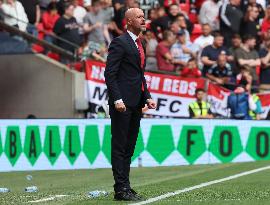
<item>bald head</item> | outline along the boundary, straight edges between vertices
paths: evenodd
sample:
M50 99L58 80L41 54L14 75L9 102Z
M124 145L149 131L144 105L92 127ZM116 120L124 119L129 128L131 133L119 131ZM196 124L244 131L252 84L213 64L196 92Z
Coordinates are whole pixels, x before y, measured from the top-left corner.
M137 35L139 35L140 32L146 30L145 23L144 14L142 10L138 8L131 8L126 11L125 16L127 24L127 29Z
M138 8L129 8L125 13L125 17L127 20L135 17L138 12L144 12L140 9Z

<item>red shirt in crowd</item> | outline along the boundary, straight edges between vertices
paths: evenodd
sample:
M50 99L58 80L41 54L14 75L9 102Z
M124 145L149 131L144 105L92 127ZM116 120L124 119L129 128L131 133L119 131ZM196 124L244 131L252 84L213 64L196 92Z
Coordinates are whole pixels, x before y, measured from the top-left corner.
M267 32L270 28L270 19L265 19L262 21L261 30L263 33Z
M201 77L202 73L201 72L198 68L191 68L193 69L189 68L183 68L182 73L181 71L181 76L184 77L197 78Z
M165 44L164 42L160 42L157 47L156 50L156 56L157 60L158 70L167 71L175 71L175 66L167 60L166 60L164 55L167 53L170 53L170 47Z
M46 12L43 13L42 18L42 22L44 30L48 32L48 33L52 33L53 31L54 26L56 22L59 18L60 17L57 13L51 12L46 11Z

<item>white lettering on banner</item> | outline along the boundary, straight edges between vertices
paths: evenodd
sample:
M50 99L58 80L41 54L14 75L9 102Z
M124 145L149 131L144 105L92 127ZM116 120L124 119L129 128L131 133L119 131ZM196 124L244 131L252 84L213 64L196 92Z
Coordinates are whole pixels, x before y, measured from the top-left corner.
M92 67L91 78L99 80L101 80L105 81L104 73L105 69L105 67L102 67L94 65Z
M190 82L183 80L173 79L165 78L164 81L163 85L163 89L161 89L165 92L170 92L176 94L187 94L191 95L191 96L195 94L195 91L197 86L197 82Z
M155 76L151 76L146 74L145 76L146 82L148 86L149 89L154 90L159 90L160 82L160 77Z

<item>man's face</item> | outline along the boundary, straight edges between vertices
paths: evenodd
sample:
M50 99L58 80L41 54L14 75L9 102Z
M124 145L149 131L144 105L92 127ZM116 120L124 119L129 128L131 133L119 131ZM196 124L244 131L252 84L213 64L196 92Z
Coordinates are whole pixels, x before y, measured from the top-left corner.
M133 28L136 31L145 31L146 29L144 14L142 10L138 8L137 8L132 12L134 12L132 16L129 18L128 22L129 26Z
M170 45L173 45L175 43L176 39L176 38L175 34L171 33L171 35L169 35L167 40Z
M177 16L178 13L179 15L179 7L176 5L174 5L170 7L169 13L173 16Z
M256 45L256 39L255 38L251 38L253 39L249 39L247 42L247 46L248 44L249 49L254 49L254 48Z
M186 28L187 27L185 19L183 16L179 16L177 19L178 23L181 28Z
M209 35L211 32L211 27L208 25L203 25L202 30L202 34L205 36L209 36Z
M187 63L187 67L190 69L194 69L197 68L196 62L195 61L191 61Z
M222 36L218 36L216 37L215 37L214 41L214 45L217 47L219 47L223 46L224 38Z
M224 68L227 62L226 57L226 55L224 54L220 54L218 58L218 64L220 68Z
M178 23L175 22L171 24L170 29L175 35L179 30L180 28L178 24Z
M98 13L101 9L101 6L99 2L98 2L94 4L92 8L94 13Z
M186 35L184 34L180 35L178 35L178 39L181 44L185 44L186 42Z
M135 3L135 1L133 0L126 0L126 4L128 8L133 8Z
M232 42L233 47L237 48L240 47L241 43L241 39L239 38L234 38L233 37Z
M198 98L196 99L200 101L204 100L205 94L206 93L202 91L198 91L200 92L197 92L196 98Z
M74 11L74 7L75 6L71 5L65 10L65 14L70 17L73 17Z
M255 6L253 6L251 12L250 16L251 15L254 19L258 19L257 18L259 14L259 9Z

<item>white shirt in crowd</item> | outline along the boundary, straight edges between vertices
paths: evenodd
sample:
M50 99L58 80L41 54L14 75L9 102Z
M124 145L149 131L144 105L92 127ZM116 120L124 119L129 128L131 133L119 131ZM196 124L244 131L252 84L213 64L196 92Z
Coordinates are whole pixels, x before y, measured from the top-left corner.
M220 4L218 3L216 3L212 0L206 0L202 5L201 10L200 8L199 19L200 23L202 24L209 23L212 28L212 30L219 30L219 23L218 19Z
M73 13L75 20L76 18L77 23L82 26L83 24L83 20L85 16L87 13L86 9L80 6L76 6L74 10L74 15ZM80 34L83 34L83 28L80 28L79 31Z
M195 38L194 44L195 44L199 47L198 58L198 65L201 70L203 67L203 63L201 61L201 55L203 48L209 45L212 45L214 41L214 37L212 35L204 36L203 35L199 36L196 40Z
M16 26L17 25L21 31L26 31L27 26L28 22L29 22L23 6L22 5L19 1L15 1L13 6L10 4L6 3L2 4L2 9L5 15L6 13L8 16L5 16L4 19L5 23L12 26ZM9 15L11 17L8 17Z
M213 44L214 38L212 35L204 36L203 35L199 36L199 37L195 39L194 44L198 45L200 49L201 50L205 47L209 45Z

